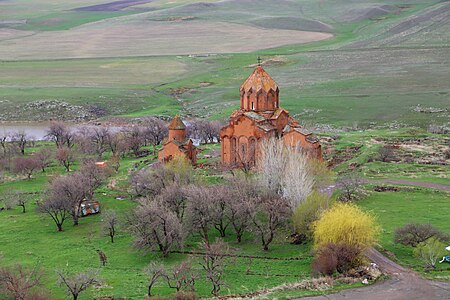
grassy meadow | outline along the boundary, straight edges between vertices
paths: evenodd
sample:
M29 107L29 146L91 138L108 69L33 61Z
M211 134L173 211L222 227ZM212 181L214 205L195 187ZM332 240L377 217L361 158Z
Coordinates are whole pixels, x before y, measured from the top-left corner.
M263 56L264 66L280 86L283 107L307 124L372 127L395 124L425 127L432 121L441 124L449 119L449 77L448 24L449 6L447 2L386 0L381 3L369 1L276 1L155 1L114 11L106 5L105 11L81 11L76 9L102 3L98 1L52 4L43 0L38 1L39 7L29 6L23 1L0 2L0 42L0 104L3 111L0 121L47 120L51 118L80 121L113 116L139 116L152 114L170 116L179 113L189 116L225 119L238 104L238 86L251 72L257 55ZM323 41L304 44L309 33L334 35ZM433 113L415 111L416 106L435 109ZM92 104L104 110L101 115L91 113ZM44 112L46 107L53 104L59 108L49 113Z

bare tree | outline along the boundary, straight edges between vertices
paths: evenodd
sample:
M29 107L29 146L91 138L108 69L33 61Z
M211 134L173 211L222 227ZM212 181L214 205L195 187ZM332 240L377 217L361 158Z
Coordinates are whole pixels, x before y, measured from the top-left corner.
M26 206L29 201L30 201L31 195L29 194L23 193L16 191L14 191L9 194L12 196L9 196L13 199L12 201L14 202L16 206L18 206L22 207L22 213L25 213L26 211Z
M164 189L175 183L181 186L192 183L195 179L192 166L186 161L188 160L180 161L176 158L164 165L159 164L147 169L138 171L132 175L131 182L132 187L136 196L141 196L152 197L161 194L163 189Z
M252 224L251 219L255 212L255 200L258 196L256 185L254 182L247 179L239 179L229 183L231 190L233 191L228 201L229 211L228 217L236 235L237 241L239 244L242 240L242 237L245 232L250 226Z
M48 131L47 129L47 131L46 138L52 141L54 141L58 149L64 146L68 148L72 148L74 145L75 134L73 133L71 129L66 126L63 122L55 121L50 124Z
M207 187L201 186L195 186L193 185L185 189L188 202L187 210L188 226L190 230L198 232L206 244L209 244L209 231L214 224L214 217L212 211L212 200L213 195L211 195L210 191Z
M306 155L299 149L285 146L283 140L275 138L270 138L260 144L261 154L258 159L259 179L262 186L266 187L271 191L285 198L294 210L300 203L304 201L311 192L314 186L314 179L313 172L308 162Z
M174 267L170 273L166 273L165 277L170 288L174 288L178 293L180 290L195 291L195 282L197 278L194 272L192 272L192 265L190 261L185 261Z
M161 278L166 278L166 271L164 265L160 263L156 262L151 262L145 269L144 271L147 275L149 279L148 287L148 291L147 293L148 297L152 297L151 291L155 283Z
M187 198L182 184L175 182L162 189L160 193L156 199L165 206L175 213L180 222L183 222L186 208L187 204Z
M392 146L387 145L383 145L385 146L380 147L378 151L379 159L380 161L385 162L389 162L394 160L395 158L395 154Z
M70 217L70 213L72 209L69 202L64 199L60 198L57 194L50 193L43 201L38 203L38 211L50 215L56 226L58 231L63 231L63 224L66 219Z
M52 153L49 148L45 148L35 153L33 157L39 162L39 167L41 168L42 172L45 172L45 169L50 166L50 165L52 161Z
M80 294L92 286L101 282L98 278L98 271L92 270L88 270L88 271L75 274L71 276L66 273L68 272L61 271L57 271L59 285L65 287L66 291L68 295L73 297L73 300L77 300Z
M108 174L106 168L97 166L94 161L90 160L86 160L82 165L78 173L83 174L82 179L86 185L87 192L85 196L87 200L93 200L95 190L101 186L104 182Z
M108 142L108 147L110 151L111 151L113 155L118 157L120 156L124 156L126 151L126 142L125 137L123 132L120 132L116 133L111 133L109 138L107 142Z
M14 133L10 136L11 143L16 146L19 151L22 155L25 155L25 149L28 144L29 144L31 137L30 137L23 131L19 131Z
M264 251L268 251L268 246L273 240L277 231L282 227L286 225L291 214L290 208L286 200L275 194L269 195L271 194L259 198L256 204L256 213L251 217L256 231L260 238Z
M342 194L340 195L339 200L346 202L351 201L356 195L362 182L361 178L359 178L357 174L351 173L346 173L341 175L338 179L336 184L338 188L342 189Z
M75 160L75 155L72 149L71 149L67 147L59 147L56 154L56 158L61 165L64 166L67 172L70 172L70 167L71 167Z
M70 207L70 215L72 216L73 224L78 225L79 216L82 202L88 197L91 190L92 190L92 186L90 186L90 182L87 178L87 176L79 172L77 172L70 175L62 176L56 178L52 181L48 191L50 199L59 199L65 202L68 207Z
M222 123L219 121L212 121L201 119L192 120L189 125L189 135L192 137L201 141L201 143L209 143L218 142L220 138L220 131L222 127Z
M168 131L166 123L160 119L155 117L147 117L143 119L144 123L143 134L145 140L150 144L153 146L153 153L157 152L156 151L156 146L159 145L168 134Z
M14 299L21 300L30 299L31 295L31 290L41 285L41 279L43 275L42 271L37 264L31 269L25 269L21 264L17 264L12 268L0 267L0 291L5 293Z
M128 149L132 152L134 156L139 157L141 148L144 144L144 140L142 128L137 126L132 126L134 127L124 128L122 131L125 137L126 144Z
M15 173L22 174L26 175L28 179L31 179L33 172L40 167L40 165L38 161L32 157L16 157L13 162L13 172Z
M7 191L1 194L0 195L0 201L3 202L4 208L4 209L9 210L13 209L17 204L18 197L17 196L18 191Z
M118 222L118 217L116 211L112 210L109 210L101 214L105 215L104 216L103 231L104 235L109 236L111 240L111 243L114 243L114 238L116 234Z
M211 197L211 212L213 220L214 227L219 233L221 237L225 237L226 233L226 230L230 224L230 207L229 203L232 196L231 192L228 186L222 185L217 185L209 188Z
M5 157L8 151L7 146L8 146L8 142L10 137L10 134L6 132L2 132L4 133L0 133L0 145L2 149L2 155Z
M183 236L182 225L175 213L169 210L159 203L155 201L146 202L144 200L139 207L134 212L134 213L130 219L130 228L135 238L134 244L136 248L145 251L157 249L161 252L164 257L167 257L171 250L176 246L181 246L183 242Z
M108 127L103 126L99 126L97 127L93 127L90 131L90 138L93 143L94 143L95 147L95 151L99 158L101 159L109 144L109 142L111 138L111 133Z
M226 255L229 255L230 250L227 244L220 240L219 240L214 243L209 245L205 243L203 246L205 252L203 256L202 260L200 264L206 273L206 277L211 283L213 287L210 293L217 298L222 286L224 285L223 276L226 264Z

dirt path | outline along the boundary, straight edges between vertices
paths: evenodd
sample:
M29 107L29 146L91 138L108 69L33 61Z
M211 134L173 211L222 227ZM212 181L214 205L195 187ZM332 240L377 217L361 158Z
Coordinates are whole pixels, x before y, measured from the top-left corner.
M387 183L403 185L409 185L438 189L448 191L450 191L450 185L448 184L440 184L428 182L417 181L403 180L388 179L384 179L382 180L365 180L365 182L370 183Z
M382 271L392 277L385 281L366 287L344 290L335 294L302 298L300 299L313 299L320 300L331 299L335 300L346 299L382 300L386 299L393 300L414 299L435 300L450 299L450 282L442 282L426 280L422 278L414 272L406 269L385 257L375 249L371 249L367 254L368 258L379 266Z

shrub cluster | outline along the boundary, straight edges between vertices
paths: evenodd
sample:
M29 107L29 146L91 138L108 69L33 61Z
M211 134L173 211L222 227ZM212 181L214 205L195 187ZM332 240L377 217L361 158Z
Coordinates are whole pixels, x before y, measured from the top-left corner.
M435 237L440 240L444 242L450 242L450 237L438 229L434 227L430 224L425 224L411 223L395 230L394 238L395 242L405 245L414 247L432 237Z
M351 269L358 266L361 262L360 255L360 250L353 246L342 244L331 244L331 243L321 247L317 252L314 259L312 266L313 273L317 275L331 275L335 273L335 272L343 274L347 272Z

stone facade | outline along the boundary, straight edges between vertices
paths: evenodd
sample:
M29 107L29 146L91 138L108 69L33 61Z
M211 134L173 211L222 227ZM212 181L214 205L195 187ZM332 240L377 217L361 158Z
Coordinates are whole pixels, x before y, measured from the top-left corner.
M173 158L177 155L183 155L190 160L192 164L196 164L197 148L193 144L192 140L186 137L186 126L177 115L171 122L168 127L169 131L169 137L163 141L163 147L158 153L158 160L163 162L167 162Z
M240 108L232 113L230 117L229 125L222 128L221 132L222 154L221 152L222 163L238 166L244 164L255 165L258 154L258 146L265 138L274 137L278 137L283 139L286 145L300 148L306 152L310 157L322 159L321 145L318 139L313 137L312 133L299 125L296 120L289 116L289 112L279 106L279 89L276 83L262 67L258 65L254 71L244 82L240 88Z

